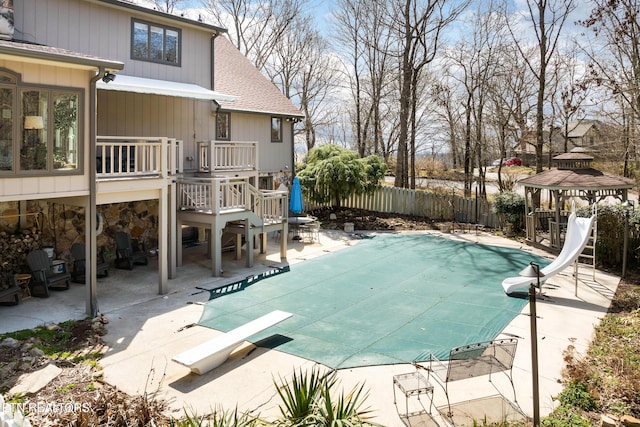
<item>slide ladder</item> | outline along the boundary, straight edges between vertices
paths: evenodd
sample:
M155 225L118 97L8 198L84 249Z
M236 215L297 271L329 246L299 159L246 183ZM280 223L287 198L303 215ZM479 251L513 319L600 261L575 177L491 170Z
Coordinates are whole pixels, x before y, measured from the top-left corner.
M588 218L577 217L574 209L568 220L566 236L562 250L556 259L550 264L539 271L545 275L540 277L543 281L561 272L567 267L578 260L590 241L593 241L593 255L594 274L595 276L595 242L594 225L596 218L595 214ZM527 277L517 276L504 279L502 285L505 292L509 295L517 291L522 291L530 285L534 279Z

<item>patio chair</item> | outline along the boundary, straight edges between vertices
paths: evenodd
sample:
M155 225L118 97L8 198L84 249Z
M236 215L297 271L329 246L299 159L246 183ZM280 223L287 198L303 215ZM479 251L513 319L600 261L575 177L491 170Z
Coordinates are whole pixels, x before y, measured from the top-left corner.
M487 226L488 218L488 214L486 213L481 213L478 218L478 221L475 225L476 233L477 235L479 231L484 231Z
M459 231L465 232L465 233L469 231L469 224L467 216L467 213L463 211L456 211L455 214L455 225L461 230Z
M85 245L80 243L74 243L71 248L71 253L74 260L73 263L73 270L71 274L72 281L79 283L86 283L85 272L86 261L85 256ZM102 251L99 252L97 260L97 275L103 277L108 276L108 272L109 264L104 259Z
M306 224L300 226L299 230L301 238L303 241L308 239L312 244L315 240L319 242L320 238L320 223L317 221L313 221L313 222Z
M125 268L132 270L134 265L147 265L148 261L144 245L132 240L128 233L120 231L115 233L116 249L116 257L115 264L116 268Z
M49 289L54 290L65 290L69 289L71 276L66 269L66 264L62 264L62 272L54 272L52 269L52 263L46 252L41 249L37 249L30 252L27 256L27 262L32 276L30 284L31 291L31 295L37 297L49 297Z

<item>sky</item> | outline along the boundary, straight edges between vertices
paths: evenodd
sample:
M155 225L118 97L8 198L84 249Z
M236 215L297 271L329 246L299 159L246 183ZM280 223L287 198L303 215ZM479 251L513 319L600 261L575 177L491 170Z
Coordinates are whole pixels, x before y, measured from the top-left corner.
M334 0L308 0L308 7L311 13L316 19L319 28L324 28L328 29L330 26L330 15L335 6ZM180 5L180 9L184 11L186 17L193 19L197 19L199 14L202 14L206 21L207 16L206 12L203 11L202 0L186 0ZM137 0L136 3L149 7L154 7L154 0Z

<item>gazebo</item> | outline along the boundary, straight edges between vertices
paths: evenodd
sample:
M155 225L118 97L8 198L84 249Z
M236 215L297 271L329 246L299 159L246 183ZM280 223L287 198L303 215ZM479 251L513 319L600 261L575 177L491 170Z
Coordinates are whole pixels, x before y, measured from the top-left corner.
M529 242L542 243L542 233L549 234L549 249L558 250L562 245L562 238L570 212L566 210L566 202L573 198L578 198L586 201L591 205L596 204L607 198L614 198L623 202L627 200L628 190L634 187L634 180L614 175L597 170L592 167L593 157L585 152L573 149L570 153L561 154L553 158L556 169L545 171L519 181L524 187L525 193L526 237ZM548 205L544 208L541 203L543 190L549 190Z

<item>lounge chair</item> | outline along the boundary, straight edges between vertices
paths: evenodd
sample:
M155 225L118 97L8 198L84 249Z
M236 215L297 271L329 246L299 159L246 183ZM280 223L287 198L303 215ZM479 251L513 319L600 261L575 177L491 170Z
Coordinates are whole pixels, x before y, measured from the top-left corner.
M80 243L74 243L71 248L71 253L74 260L73 263L73 270L71 274L72 280L77 283L85 283L86 280L85 275L85 269L86 263L85 254L86 252L85 245ZM98 253L97 266L97 276L108 276L108 272L109 264L104 259L102 252Z
M148 261L144 246L133 241L128 233L119 231L115 233L116 249L116 255L115 266L118 268L125 268L132 270L134 265L147 265Z
M71 276L66 269L66 264L62 264L62 272L53 272L52 267L52 263L45 251L40 249L35 249L27 255L27 263L31 271L32 278L30 283L31 295L37 297L49 297L49 289L54 290L65 290L69 289Z

